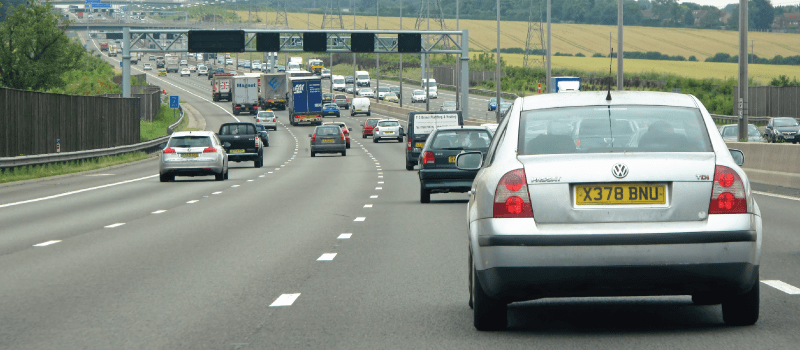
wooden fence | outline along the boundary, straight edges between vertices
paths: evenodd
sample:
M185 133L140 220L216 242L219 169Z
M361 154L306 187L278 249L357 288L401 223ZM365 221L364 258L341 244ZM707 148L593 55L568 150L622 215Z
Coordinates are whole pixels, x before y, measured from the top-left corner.
M760 86L758 87L749 87L748 92L748 115L756 117L783 117L800 118L800 87L795 86L789 87ZM735 86L733 92L734 104L732 113L738 115L738 86Z
M97 96L81 96L34 92L0 88L0 157L55 153L57 140L60 140L60 151L65 152L105 148L132 144L140 142L140 125L141 105L139 99L129 98L112 98Z
M152 122L156 116L161 106L161 89L157 86L150 85L146 86L131 86L131 97L134 98L139 99L140 102L141 120ZM102 96L118 98L121 97L121 94L106 94Z

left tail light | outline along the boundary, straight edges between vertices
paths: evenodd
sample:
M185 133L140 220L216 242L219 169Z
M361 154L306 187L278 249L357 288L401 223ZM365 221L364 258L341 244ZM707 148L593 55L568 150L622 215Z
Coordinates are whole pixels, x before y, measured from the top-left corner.
M340 136L342 141L346 140L345 139L344 133L342 132L341 131Z
M208 147L203 150L203 153L216 153L217 151L217 149L213 147Z
M747 212L747 204L746 195L743 182L736 171L728 167L717 165L715 169L714 181L709 209L709 214L739 214Z
M168 147L163 150L163 153L167 154L168 153L176 153L176 150L170 147Z
M493 209L493 218L533 218L533 214L524 169L517 169L508 172L501 178L496 188Z
M311 140L312 142L315 141L316 137L316 133L315 132L312 136Z

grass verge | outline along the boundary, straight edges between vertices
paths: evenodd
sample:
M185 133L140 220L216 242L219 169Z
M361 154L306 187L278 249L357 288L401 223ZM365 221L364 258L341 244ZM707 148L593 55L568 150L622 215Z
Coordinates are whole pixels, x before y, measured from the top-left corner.
M82 160L21 167L6 169L0 176L0 184L46 177L69 174L93 170L126 163L142 160L151 156L142 151L138 151L119 155L86 159Z
M167 104L161 104L159 111L152 122L144 121L140 121L140 142L143 142L155 139L167 135L167 127L177 121L180 117L180 112L177 110L172 111ZM188 118L183 118L185 119L180 126L185 126L184 124Z

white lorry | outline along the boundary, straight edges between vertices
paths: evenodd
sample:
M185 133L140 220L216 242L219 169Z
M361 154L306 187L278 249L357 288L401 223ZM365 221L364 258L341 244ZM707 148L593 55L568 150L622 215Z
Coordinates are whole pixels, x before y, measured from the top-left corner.
M260 77L252 76L234 76L231 93L232 93L232 109L234 116L244 112L248 112L251 114L257 114L259 107L259 90L258 86Z
M438 98L438 93L437 84L435 79L423 79L422 82L422 90L424 90L428 89L428 97L432 99L434 99ZM426 88L425 84L426 80L428 83L428 87Z
M168 55L170 56L165 56L165 67L168 73L172 72L177 73L178 73L180 69L179 62L179 58L178 56Z

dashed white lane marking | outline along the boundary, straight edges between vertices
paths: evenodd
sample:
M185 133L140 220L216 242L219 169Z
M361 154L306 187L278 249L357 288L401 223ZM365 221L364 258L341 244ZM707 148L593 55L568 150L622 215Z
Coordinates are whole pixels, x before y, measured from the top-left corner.
M366 217L357 217L357 218L353 220L356 222L361 222L365 221Z
M352 235L351 233L342 233L336 238L339 239L350 239Z
M274 301L270 306L271 307L291 306L296 300L300 295L302 293L291 293L289 294L283 294Z
M133 182L147 179L159 176L158 174L153 175L135 179L123 181L115 183L104 185L72 191L50 196L33 199L17 202L0 205L0 208L9 207L24 204L47 200L70 195L89 191Z
M272 174L274 172L269 172L267 173Z
M165 212L168 210L158 210L151 213L152 214L160 214Z
M280 170L280 168L275 168L275 170Z
M285 163L284 165L281 165L281 167L285 167Z
M211 193L215 195L217 194L221 194L222 192L223 191L219 191Z
M32 245L35 247L42 247L57 243L61 242L61 240L50 240L52 241L43 242L38 244Z
M382 172L378 172L379 175L382 175L384 173Z
M776 194L758 191L752 191L752 193L766 196L779 198L797 201L800 201L800 198L796 197L789 196Z
M378 184L384 184L384 182L383 181L379 181Z
M372 208L373 206L373 204L365 204L363 208Z
M112 225L103 226L106 228L115 228L126 224L124 223L116 223L114 224L110 224Z
M378 195L373 195L371 196L369 197L371 198L378 198Z
M248 182L252 182L255 180L250 179L248 180L246 181Z
M383 178L383 176L378 176L378 178Z
M332 261L337 254L338 253L324 253L316 260L319 261Z
M200 200L191 200L186 202L188 204L193 204L199 201Z
M240 185L232 185L231 187L233 188L240 187Z
M266 176L265 175L261 175L258 177L262 178Z
M376 187L375 190L382 190L382 187Z
M800 288L791 285L786 283L779 280L762 280L761 282L781 291L793 295L800 294Z

